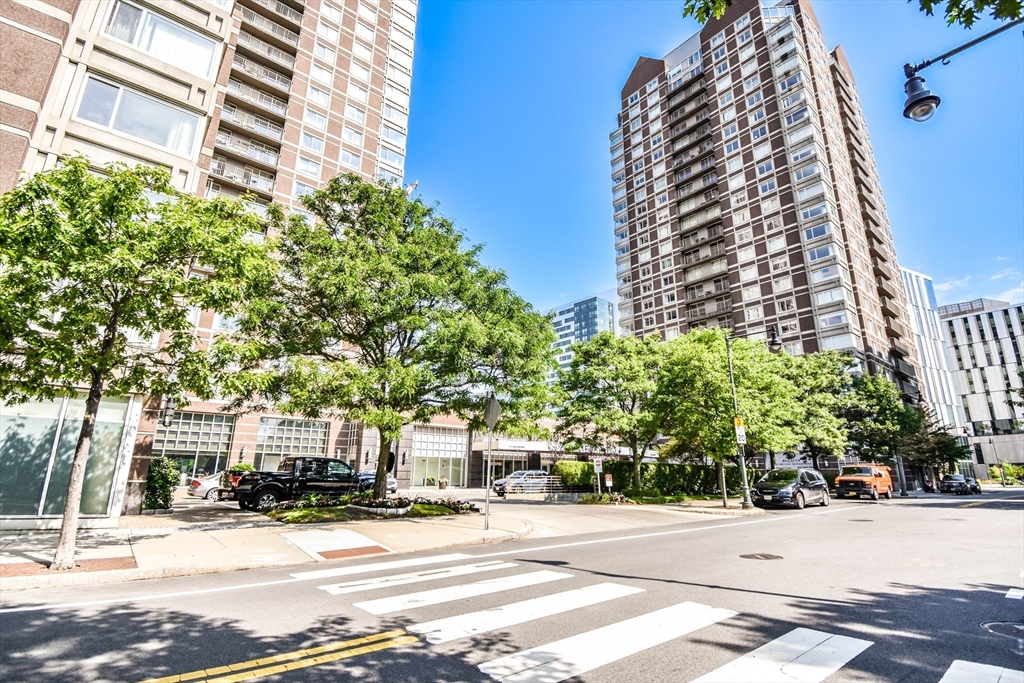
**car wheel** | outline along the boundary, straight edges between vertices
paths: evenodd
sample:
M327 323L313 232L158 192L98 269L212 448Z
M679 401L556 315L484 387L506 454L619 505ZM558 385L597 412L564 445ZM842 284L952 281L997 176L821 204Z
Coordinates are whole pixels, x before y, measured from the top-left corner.
M256 510L264 510L272 507L278 503L280 499L277 493L270 491L266 491L258 494L254 506Z
M886 491L885 495L884 493L886 499L891 499L892 497L892 489L891 487Z
M872 488L870 496L872 501L876 501L879 499L879 495L877 489L873 488Z
M830 493L826 490L823 495L822 499L820 503L821 506L829 506L831 497Z
M795 504L797 509L804 509L805 505L805 500L804 496L802 492L798 492L794 498Z
M205 499L211 501L218 501L218 489L210 489L205 496Z
M249 504L247 502L239 500L238 503L239 508L243 510L249 510L250 508Z

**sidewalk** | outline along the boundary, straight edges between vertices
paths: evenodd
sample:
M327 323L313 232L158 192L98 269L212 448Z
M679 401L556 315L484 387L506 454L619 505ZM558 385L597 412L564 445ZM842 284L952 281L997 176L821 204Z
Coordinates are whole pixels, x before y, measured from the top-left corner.
M497 542L524 537L543 538L606 531L616 531L706 520L681 506L587 506L503 501L492 496L489 530L484 531L484 514L469 514L417 519L390 519L286 526L255 512L242 511L230 503L214 503L189 497L180 489L176 494L172 514L122 517L118 529L80 531L75 552L79 570L53 574L45 568L51 560L59 537L57 531L8 531L0 534L0 592L45 587L86 585L299 564L382 553L403 553ZM461 499L474 501L483 510L483 490L453 492Z

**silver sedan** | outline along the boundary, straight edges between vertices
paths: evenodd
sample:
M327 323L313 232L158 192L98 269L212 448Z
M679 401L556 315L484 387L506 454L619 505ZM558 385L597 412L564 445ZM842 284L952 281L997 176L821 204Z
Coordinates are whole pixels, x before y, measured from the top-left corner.
M189 485L187 491L188 495L212 501L218 500L218 491L220 480L220 473L199 478L193 479Z

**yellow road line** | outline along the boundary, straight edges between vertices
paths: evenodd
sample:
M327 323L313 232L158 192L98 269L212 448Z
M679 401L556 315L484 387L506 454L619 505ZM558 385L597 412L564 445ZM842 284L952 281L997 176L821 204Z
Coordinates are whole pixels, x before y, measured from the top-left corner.
M959 506L959 508L969 508L974 507L993 502L998 502L998 500L982 500L984 501L979 501L966 504Z
M398 629L360 638L328 644L320 646L222 666L154 679L148 679L140 683L183 683L187 681L197 681L221 674L297 660L339 650L365 645L406 635L404 630ZM419 639L413 636L411 643Z

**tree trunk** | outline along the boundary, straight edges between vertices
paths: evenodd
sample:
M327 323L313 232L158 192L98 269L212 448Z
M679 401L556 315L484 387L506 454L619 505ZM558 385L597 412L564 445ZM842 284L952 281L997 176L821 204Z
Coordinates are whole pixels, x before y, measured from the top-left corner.
M92 439L94 434L99 405L103 390L103 376L95 375L87 397L83 424L81 428L71 469L59 540L53 561L48 569L60 571L75 569L75 550L84 478Z
M643 456L634 449L633 452L634 477L634 481L636 492L636 496L640 497L642 492L641 485L641 464Z
M376 472L373 489L373 494L375 499L382 499L387 497L387 474L391 443L398 439L394 435L386 434L382 430L378 430L380 437Z
M722 496L722 501L724 509L728 507L728 501L724 463L720 461L716 461L716 470L718 477L719 485Z

